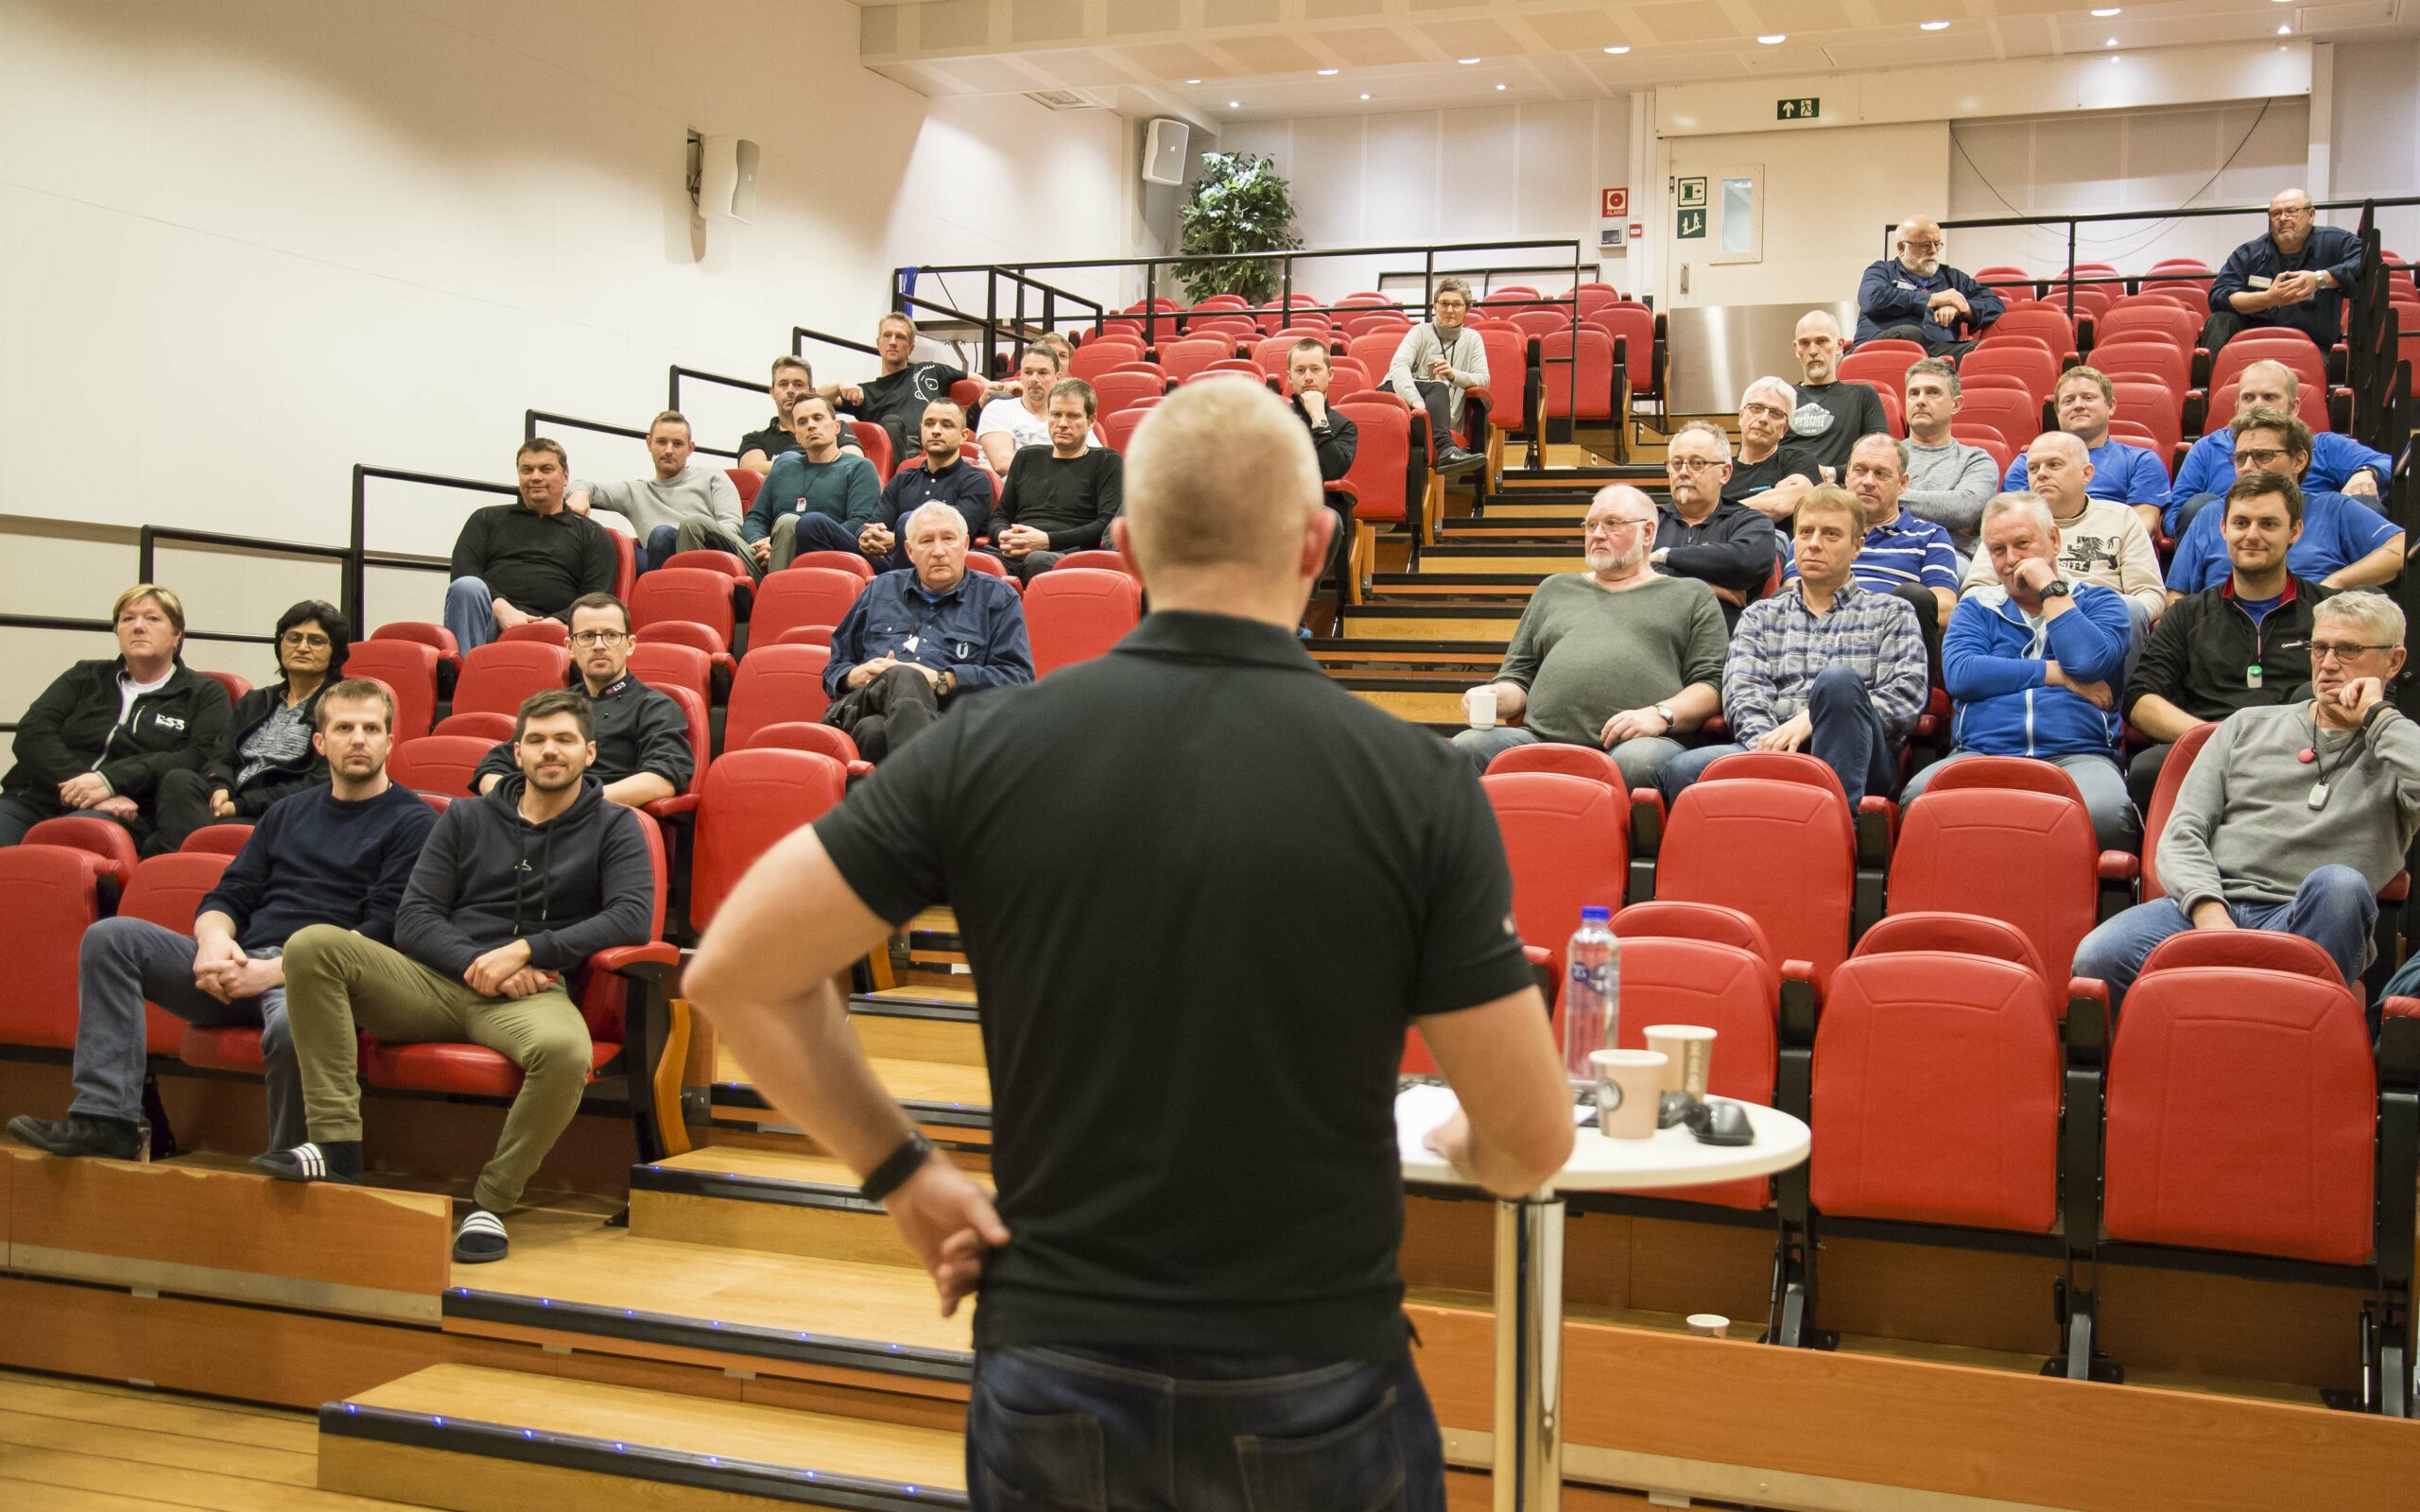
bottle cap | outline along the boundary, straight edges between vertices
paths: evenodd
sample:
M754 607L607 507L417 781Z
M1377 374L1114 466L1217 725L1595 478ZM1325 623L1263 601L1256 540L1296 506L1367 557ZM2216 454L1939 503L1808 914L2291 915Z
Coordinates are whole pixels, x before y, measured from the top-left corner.
M1584 905L1582 910L1582 922L1604 922L1610 919L1611 912L1608 907L1598 905Z

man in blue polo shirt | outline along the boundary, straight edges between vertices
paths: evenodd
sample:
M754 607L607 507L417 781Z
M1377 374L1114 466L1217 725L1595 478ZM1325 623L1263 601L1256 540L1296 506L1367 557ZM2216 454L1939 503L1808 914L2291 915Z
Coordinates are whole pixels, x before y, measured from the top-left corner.
M1886 336L1922 342L1929 353L1956 357L1974 348L1983 330L2005 311L2001 298L1965 274L1942 263L1946 242L1936 221L1918 215L1900 224L1895 234L1895 256L1871 264L1861 279L1858 298L1859 318L1854 340L1860 343Z
M2109 433L2114 412L2114 385L2106 375L2089 366L2078 366L2060 374L2054 392L2060 430L2078 438L2085 447L2092 471L2087 495L2133 507L2142 519L2147 532L2158 533L2170 487L2163 461L2148 449L2111 439ZM2021 453L2013 461L2004 478L2003 491L2028 491L2028 458Z
M2312 435L2298 418L2275 411L2256 409L2233 421L2238 489L2260 474L2274 476L2279 487L2269 490L2286 497L2295 528L2286 561L2292 576L2336 589L2381 586L2393 580L2401 568L2405 536L2389 519L2335 492L2304 490L2299 483L2309 464ZM2231 567L2222 533L2223 510L2204 509L2178 541L2166 579L2169 600L2210 588L2226 579Z
M2178 471L2166 505L2167 536L2180 539L2203 507L2224 495L2237 478L2233 425L2222 424L2195 442ZM2340 492L2383 513L2380 488L2392 471L2392 459L2348 436L2331 431L2314 434L2309 467L2301 481L2308 490ZM2282 362L2263 360L2247 366L2238 375L2235 420L2260 408L2293 417L2299 415L2299 378Z
M1018 593L1007 581L966 571L968 541L964 521L956 508L937 502L918 507L901 529L911 568L881 574L866 587L834 630L823 685L832 701L822 722L850 733L866 760L877 762L932 724L966 691L1032 682L1035 676Z
M883 489L878 517L859 530L857 548L882 571L906 569L911 565L902 542L907 519L923 505L938 502L955 507L964 521L970 541L985 529L997 499L990 477L979 468L963 460L966 415L955 401L943 398L928 403L919 425L920 455L914 464L901 468Z
M2344 293L2359 272L2362 253L2360 239L2346 229L2318 226L2310 198L2303 189L2283 190L2270 202L2268 232L2236 248L2212 283L2208 299L2210 313L2198 345L2214 353L2241 328L2283 327L2303 331L2324 351L2341 340Z
M1960 571L1955 546L1944 526L1902 510L1900 501L1909 482L1910 458L1908 443L1884 434L1860 438L1851 453L1846 488L1859 502L1865 526L1861 545L1850 567L1851 577L1860 588L1905 598L1914 610L1931 674L1938 680L1941 636L1957 604ZM1795 556L1785 571L1787 579L1799 576Z

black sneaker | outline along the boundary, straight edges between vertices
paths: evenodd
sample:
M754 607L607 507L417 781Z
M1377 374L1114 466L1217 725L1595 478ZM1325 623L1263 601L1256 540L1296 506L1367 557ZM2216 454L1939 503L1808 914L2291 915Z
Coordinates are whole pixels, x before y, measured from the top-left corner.
M458 1263L478 1263L493 1262L505 1258L509 1250L509 1237L500 1218L484 1209L474 1206L458 1227L452 1251L452 1259Z
M311 1143L253 1157L251 1162L253 1168L281 1180L299 1182L332 1181L358 1185L361 1174L361 1153L359 1142L331 1142L323 1144Z
M21 1143L58 1157L96 1157L131 1160L142 1160L148 1145L147 1134L141 1125L119 1120L72 1114L61 1120L40 1120L25 1114L9 1120L7 1132Z

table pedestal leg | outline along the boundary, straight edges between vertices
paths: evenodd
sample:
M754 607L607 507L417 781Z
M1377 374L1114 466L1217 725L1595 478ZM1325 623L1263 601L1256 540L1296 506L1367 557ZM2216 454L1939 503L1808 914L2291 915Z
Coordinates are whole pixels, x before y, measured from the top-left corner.
M1559 1512L1561 1500L1563 1268L1564 1204L1548 1192L1498 1202L1495 1259L1495 1341L1493 1489L1495 1512Z

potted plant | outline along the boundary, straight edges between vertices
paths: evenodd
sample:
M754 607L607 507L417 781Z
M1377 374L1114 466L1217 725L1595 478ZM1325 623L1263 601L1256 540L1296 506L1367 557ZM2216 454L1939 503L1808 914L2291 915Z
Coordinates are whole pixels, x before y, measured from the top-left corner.
M1215 294L1236 294L1254 305L1271 304L1280 293L1280 265L1274 260L1236 258L1233 254L1284 250L1303 247L1304 241L1294 231L1290 188L1269 157L1211 152L1202 155L1201 173L1181 215L1181 255L1201 260L1185 264L1181 274L1194 301Z

